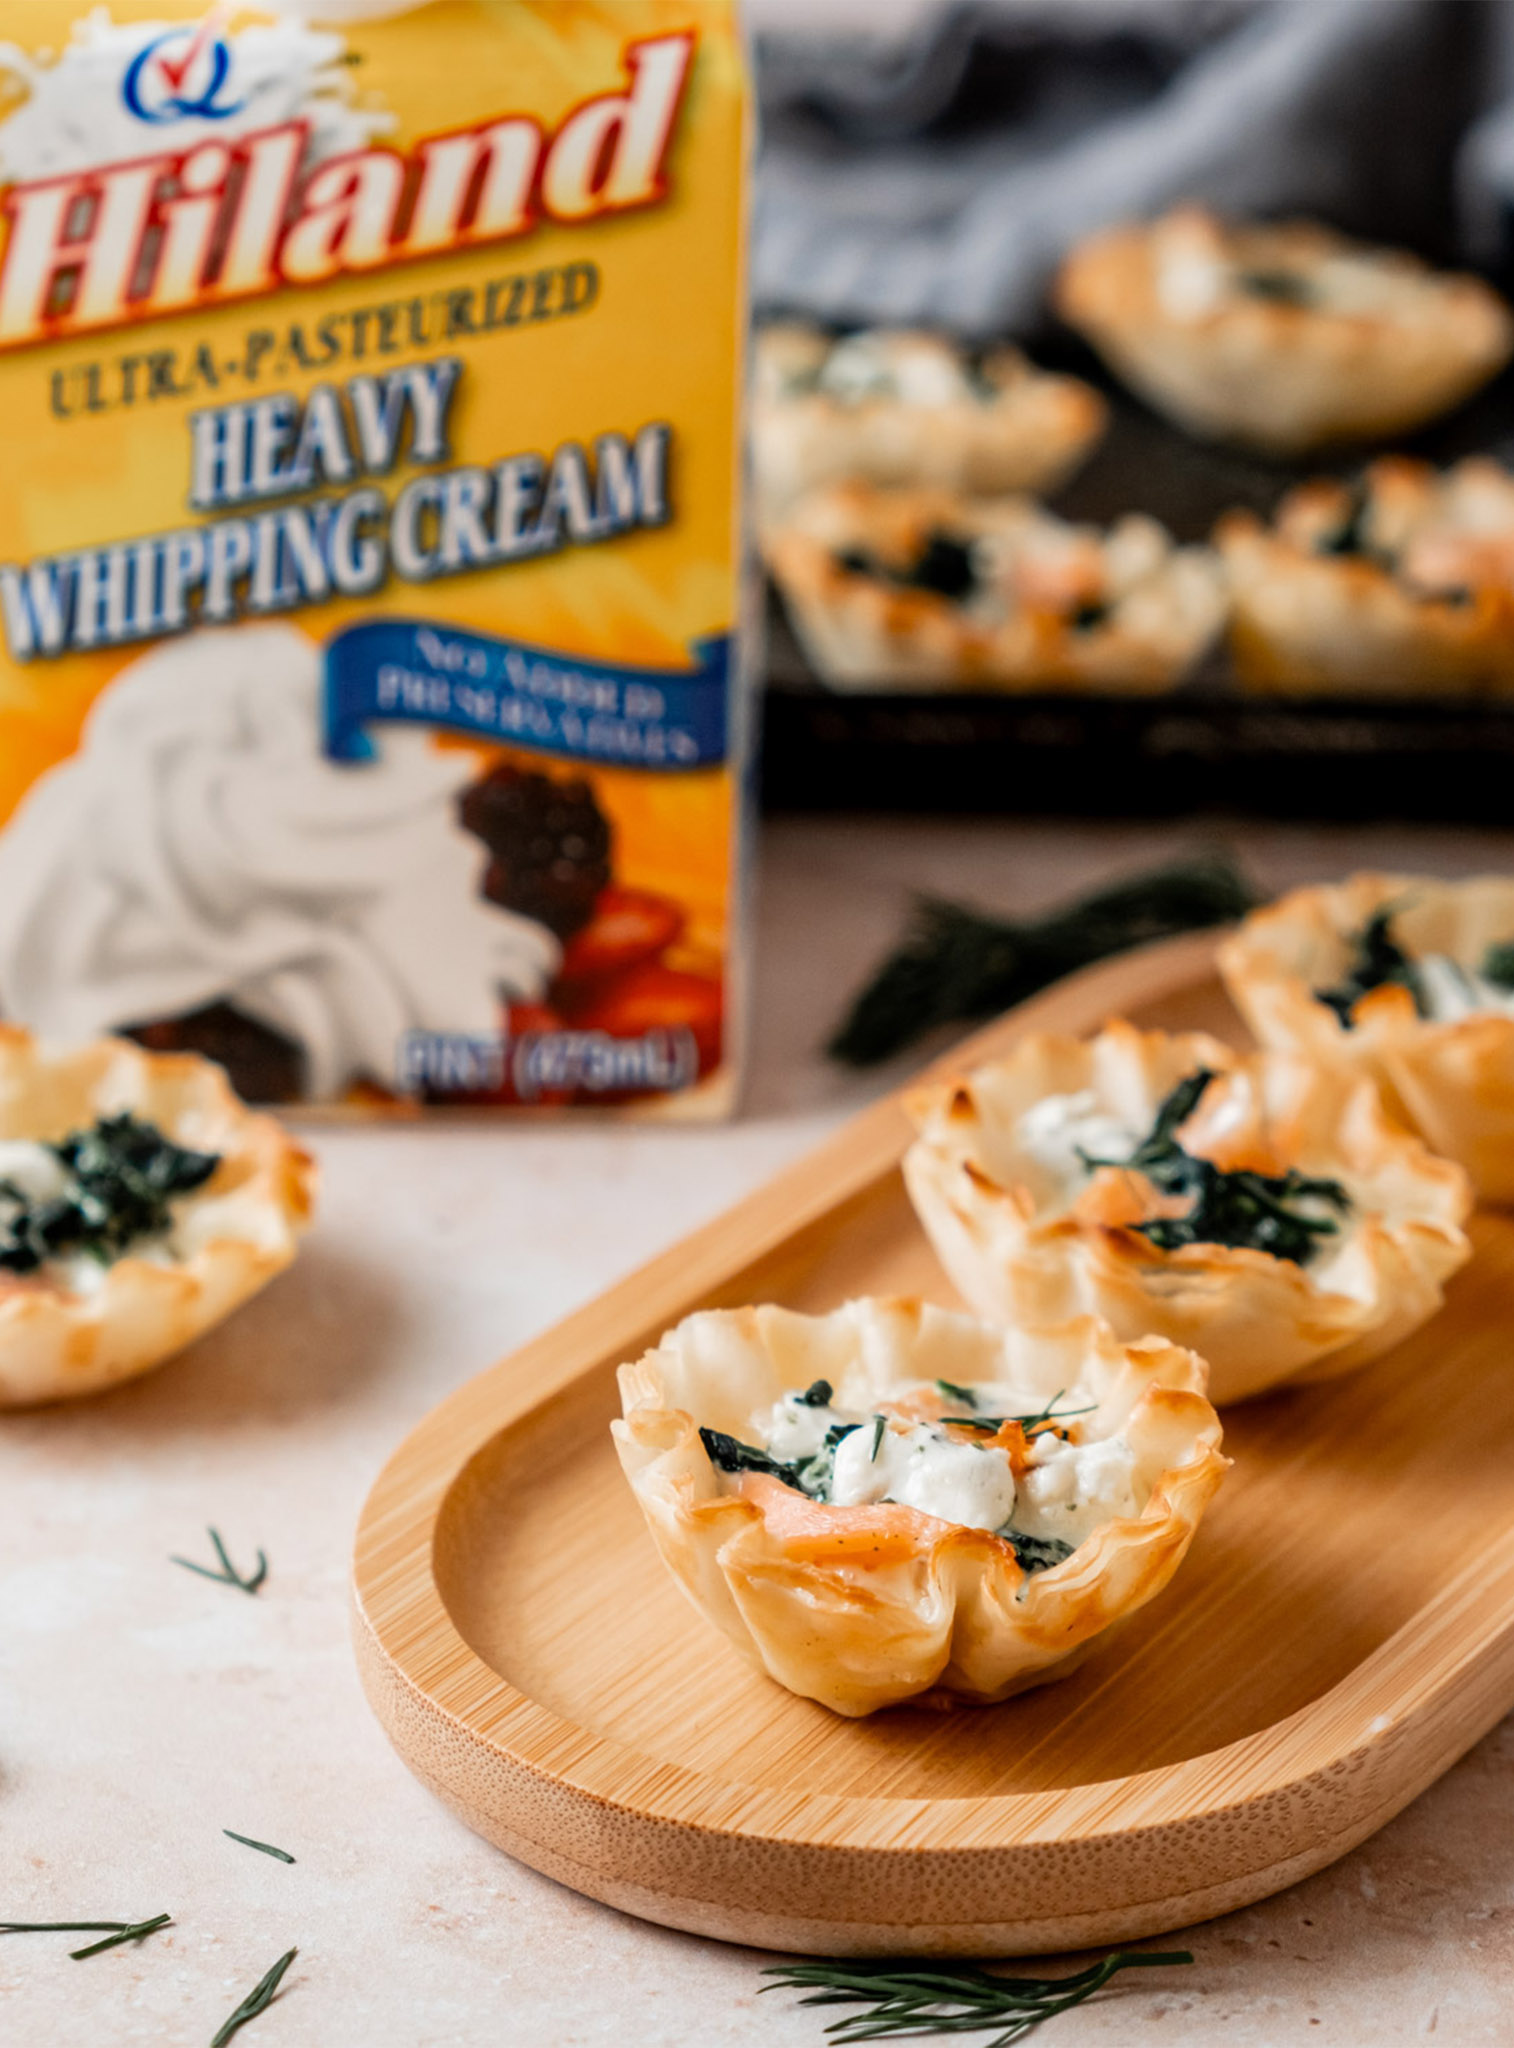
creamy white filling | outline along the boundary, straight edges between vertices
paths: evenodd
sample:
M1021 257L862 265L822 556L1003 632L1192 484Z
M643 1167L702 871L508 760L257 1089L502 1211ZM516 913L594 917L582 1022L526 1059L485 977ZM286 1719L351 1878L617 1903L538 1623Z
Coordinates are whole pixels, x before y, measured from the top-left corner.
M1090 1175L1084 1157L1123 1159L1129 1156L1140 1142L1140 1135L1112 1113L1100 1108L1094 1090L1046 1096L1021 1115L1014 1126L1014 1143L1017 1151L1040 1167L1057 1201L1071 1202Z
M800 1464L817 1455L823 1449L827 1430L843 1419L832 1407L806 1404L796 1393L783 1395L769 1413L761 1427L761 1438L774 1458L785 1463Z
M1500 986L1447 956L1430 954L1419 958L1414 963L1422 998L1422 1007L1431 1022L1454 1022L1478 1014L1514 1015L1514 990Z
M822 391L846 405L887 398L911 406L937 407L959 403L971 395L971 387L953 351L925 340L907 342L885 334L862 332L837 342L821 368L817 384Z
M1234 254L1210 224L1179 220L1162 224L1156 232L1155 292L1162 311L1176 321L1197 322L1220 310L1231 298L1248 296L1246 278L1259 273L1296 280L1304 304L1331 312L1396 317L1434 311L1438 302L1417 277L1368 253L1343 252L1302 264L1285 257L1273 261L1261 248L1249 255Z
M1076 1547L1104 1522L1140 1513L1134 1489L1134 1453L1124 1437L1117 1436L1074 1445L1044 1431L1033 1442L1029 1469L1022 1474L1014 1526L1022 1534L1062 1541Z
M1161 308L1170 318L1180 321L1198 321L1215 311L1224 303L1231 280L1231 267L1208 249L1179 245L1162 248L1155 275L1156 295Z
M1047 1429L1032 1436L1029 1467L1017 1483L1006 1451L932 1425L807 1402L791 1392L753 1420L752 1435L775 1460L802 1468L826 1454L829 1432L839 1433L818 1495L838 1507L890 1503L907 1506L953 1525L1077 1546L1106 1519L1140 1513L1134 1490L1134 1452L1122 1436L1075 1444ZM1007 1385L980 1383L969 1388L971 1403L946 1396L947 1406L959 1417L1039 1414L1035 1398ZM1088 1404L1072 1389L1053 1403L1054 1413L1070 1417ZM923 1384L899 1390L901 1398L942 1389ZM818 1475L813 1469L804 1482L812 1487Z
M72 1183L69 1170L51 1147L37 1140L0 1140L0 1228L9 1228L23 1207L53 1200L66 1194ZM49 1281L69 1292L88 1296L100 1290L114 1259L102 1259L87 1250L73 1249L48 1258L29 1276L0 1275L0 1279L20 1277ZM176 1222L161 1234L133 1240L122 1255L169 1267L181 1261L185 1251L178 1241ZM182 1203L170 1204L176 1215Z
M1006 1453L947 1437L925 1425L888 1424L880 1432L870 1420L844 1437L836 1449L830 1499L840 1506L892 1501L956 1525L991 1531L1008 1524L1016 1504L1016 1486Z
M27 1203L48 1201L62 1194L69 1184L68 1171L53 1149L37 1140L0 1140L0 1183L9 1183ZM0 1215L6 1218L13 1216L22 1204L6 1193L0 1191Z

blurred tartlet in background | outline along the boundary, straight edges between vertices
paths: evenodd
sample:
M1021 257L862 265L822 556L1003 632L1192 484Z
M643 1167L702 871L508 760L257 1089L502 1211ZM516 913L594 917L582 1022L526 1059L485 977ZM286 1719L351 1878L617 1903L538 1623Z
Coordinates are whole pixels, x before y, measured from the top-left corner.
M315 1164L272 1118L248 1111L217 1066L190 1054L154 1055L123 1039L103 1039L73 1050L51 1051L17 1028L0 1026L0 1407L28 1405L92 1393L150 1370L220 1321L290 1263L312 1212Z
M1276 694L1367 693L1375 696L1502 693L1514 688L1514 477L1489 458L1470 458L1442 473L1406 457L1386 457L1368 466L1358 483L1318 477L1287 493L1270 527L1245 510L1225 515L1214 532L1233 596L1231 647L1237 676L1244 688Z
M1054 491L1086 456L1107 423L1107 403L1080 379L1040 371L1016 348L1003 344L973 355L941 334L916 330L863 330L838 339L816 326L779 321L760 328L755 340L752 430L759 525L765 528L793 501L817 485L854 481L884 485L926 485L975 494Z
M1453 882L1396 874L1359 874L1342 883L1298 889L1248 916L1219 952L1219 966L1232 999L1260 1043L1374 1079L1394 1111L1437 1152L1465 1168L1483 1199L1500 1204L1514 1203L1514 878L1487 875Z
M1363 440L1406 432L1459 404L1501 368L1514 350L1514 315L1491 287L1472 275L1439 273L1406 252L1359 244L1316 222L1228 224L1198 206L1185 206L1150 222L1134 222L1094 234L1072 251L1056 284L1056 310L1091 341L1125 383L1186 430L1202 437L1237 441L1277 455L1297 455L1334 440Z
M1218 561L1206 547L1177 547L1156 520L1134 513L1105 530L1065 522L1025 497L972 498L925 487L888 491L857 484L814 491L769 536L768 561L802 642L823 678L836 689L1015 690L1059 689L1143 694L1173 688L1218 634L1227 602Z

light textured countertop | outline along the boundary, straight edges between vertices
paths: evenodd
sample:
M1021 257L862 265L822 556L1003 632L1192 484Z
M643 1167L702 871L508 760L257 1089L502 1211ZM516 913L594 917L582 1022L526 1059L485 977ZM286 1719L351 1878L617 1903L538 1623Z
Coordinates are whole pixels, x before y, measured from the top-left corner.
M74 1964L66 1936L0 1937L0 2038L11 2048L204 2048L217 2025L285 1948L301 1949L279 2001L239 2039L252 2048L798 2047L822 2042L821 2019L779 1993L757 2000L761 1955L645 1926L558 1888L474 1838L406 1774L366 1709L347 1647L347 1552L362 1496L390 1449L450 1388L769 1175L895 1075L850 1080L827 1070L814 1049L843 996L896 930L910 889L930 888L1026 910L1195 838L1168 827L905 824L779 822L766 831L752 1078L742 1122L716 1130L512 1129L507 1124L315 1132L325 1180L317 1227L297 1268L220 1332L148 1380L86 1405L0 1419L0 1918L176 1918L145 1945ZM1514 2032L1514 1724L1506 1724L1392 1825L1334 1868L1275 1900L1194 1931L1195 1970L1139 1979L1048 2028L1047 2044L1212 2043L1221 2023L1231 2044L1508 2042ZM1514 835L1254 828L1233 836L1272 886L1365 864L1514 868ZM272 1573L256 1600L174 1568L168 1553L206 1554L213 1521L241 1561L264 1545ZM291 1868L225 1840L227 1827L289 1848Z

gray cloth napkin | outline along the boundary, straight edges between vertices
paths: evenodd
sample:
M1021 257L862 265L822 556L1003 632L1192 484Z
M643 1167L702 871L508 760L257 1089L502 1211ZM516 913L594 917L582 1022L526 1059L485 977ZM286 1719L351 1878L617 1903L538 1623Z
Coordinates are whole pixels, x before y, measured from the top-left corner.
M764 130L754 219L753 278L758 312L801 312L829 322L917 322L945 325L969 337L1035 330L1044 316L1046 286L1068 246L1097 226L1193 197L1238 213L1321 215L1348 231L1417 248L1440 261L1458 254L1457 149L1471 128L1461 166L1461 221L1489 252L1504 229L1503 186L1514 195L1514 40L1501 60L1491 11L1462 0L975 0L915 12L895 34L758 32L759 81ZM1496 105L1502 77L1511 97Z

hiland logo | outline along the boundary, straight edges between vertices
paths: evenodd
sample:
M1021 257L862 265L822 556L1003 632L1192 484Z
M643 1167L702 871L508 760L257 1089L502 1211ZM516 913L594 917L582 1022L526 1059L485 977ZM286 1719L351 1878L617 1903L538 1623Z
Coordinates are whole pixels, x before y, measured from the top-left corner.
M122 80L122 97L127 110L141 122L160 125L187 117L221 121L241 112L243 101L224 99L233 66L233 44L220 32L221 10L215 9L201 23L168 30L149 41L128 64Z
M21 347L389 266L429 255L522 237L544 223L575 225L662 203L668 195L667 166L698 38L693 28L631 42L620 52L621 77L547 126L525 111L419 139L407 153L370 142L330 148L331 121L387 122L390 117L332 111L328 93L299 98L293 115L258 126L264 95L238 97L243 58L254 69L251 38L291 32L249 29L227 38L214 12L199 23L133 42L121 72L116 124L138 134L150 153L117 144L111 159L15 179L0 204L8 228L0 270L0 350ZM150 146L181 121L190 128L177 149ZM52 151L54 122L45 134L26 133L40 155ZM13 128L32 108L0 124L0 161ZM266 70L279 45L269 45L259 59ZM224 136L199 124L227 122Z

